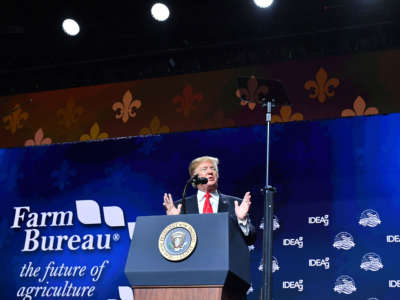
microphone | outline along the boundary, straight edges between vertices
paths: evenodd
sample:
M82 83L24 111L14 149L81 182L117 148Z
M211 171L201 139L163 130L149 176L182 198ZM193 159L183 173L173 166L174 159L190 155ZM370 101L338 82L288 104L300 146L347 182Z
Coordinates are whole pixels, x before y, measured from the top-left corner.
M206 184L208 181L208 179L204 177L199 177L198 173L197 175L196 173L193 177L188 180L184 188L183 194L182 197L182 210L183 214L186 214L186 199L185 197L187 188L191 182L193 186L194 187L199 184Z
M196 185L201 184L206 184L208 181L208 179L204 177L200 177L198 176L200 175L196 174L192 177L191 181Z

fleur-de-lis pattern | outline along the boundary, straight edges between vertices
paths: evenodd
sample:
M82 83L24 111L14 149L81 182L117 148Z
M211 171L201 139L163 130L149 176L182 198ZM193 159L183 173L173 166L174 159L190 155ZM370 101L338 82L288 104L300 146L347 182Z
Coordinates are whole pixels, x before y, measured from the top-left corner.
M25 141L24 145L27 146L31 146L48 145L52 143L52 142L51 138L44 138L44 133L42 128L39 128L36 132L34 138L35 139L29 139Z
M393 61L400 58L400 51L393 53L393 59L380 59L384 57L389 57L386 51L379 51L366 55L356 55L349 66L349 57L339 57L299 62L293 61L265 66L261 65L232 69L219 70L153 79L147 79L50 91L44 91L13 95L1 96L0 103L0 147L17 147L23 145L28 138L35 142L34 135L40 126L44 131L46 137L50 137L53 143L78 141L85 132L91 139L89 131L94 122L98 122L102 129L98 134L105 132L116 138L140 134L142 127L148 127L151 133L150 122L156 115L163 124L170 126L170 131L202 130L238 126L260 125L264 123L264 109L258 104L261 98L260 91L269 96L275 89L260 77L279 79L285 88L293 106L290 114L278 110L274 112L279 118L274 117L274 121L284 120L288 114L290 120L297 120L297 112L303 114L303 120L320 120L341 117L398 112L397 107L399 91L396 84L396 68L393 68ZM364 108L361 100L355 101L358 96L362 96L367 104ZM240 86L235 86L239 79ZM384 97L378 90L383 91ZM376 110L369 106L376 106Z
M255 106L256 108L256 103L259 99L259 95L262 94L264 95L268 94L269 90L267 86L261 85L263 86L258 86L258 82L255 76L253 74L249 79L247 83L247 89L245 88L241 88L236 90L236 95L240 100L241 98L240 105L245 106L247 105L250 110L254 110ZM248 101L243 100L243 98L247 99Z
M346 109L341 112L341 116L344 117L358 116L369 115L375 115L379 113L379 110L375 107L370 107L366 109L366 103L362 97L358 96L356 100L354 101L353 106L354 110L350 109Z
M301 121L305 118L304 117L301 113L296 113L292 114L292 107L287 105L285 105L281 107L280 111L280 115L273 115L272 114L271 123L282 122Z
M202 102L203 98L203 95L199 93L195 94L193 94L193 90L191 85L186 85L183 90L181 95L175 96L173 99L173 103L176 104L180 103L180 107L179 107L175 110L178 112L182 112L183 110L184 117L188 117L191 111L196 109L195 108L194 104L197 100L197 102Z
M105 139L109 137L108 133L104 132L100 133L100 128L98 123L96 122L95 122L90 129L90 133L88 134L84 134L80 137L80 141L84 141L101 139Z
M165 133L171 132L170 131L169 127L165 126L161 126L159 118L156 115L152 120L149 128L142 128L139 133L141 135L153 135Z
M112 105L112 109L117 112L115 116L116 119L122 119L122 122L125 123L130 119L128 118L134 118L136 115L135 108L138 109L140 108L142 104L141 100L137 99L133 99L132 93L128 90L124 93L122 100L122 102L116 102Z
M74 99L70 99L66 104L66 106L57 110L56 114L59 119L58 123L66 128L71 128L73 124L75 124L83 113L83 108L80 106L76 106Z
M312 99L318 98L319 103L324 103L328 97L333 97L335 94L335 90L339 86L340 82L338 78L332 78L328 79L328 75L325 69L321 67L318 71L316 75L316 80L310 80L305 83L304 88L311 91L309 98Z
M25 121L29 118L29 114L27 112L23 112L19 104L16 104L9 115L3 117L3 123L7 124L8 123L9 124L5 126L5 129L10 131L14 135L18 128L19 129L23 128L23 126L21 123L22 120L26 120Z

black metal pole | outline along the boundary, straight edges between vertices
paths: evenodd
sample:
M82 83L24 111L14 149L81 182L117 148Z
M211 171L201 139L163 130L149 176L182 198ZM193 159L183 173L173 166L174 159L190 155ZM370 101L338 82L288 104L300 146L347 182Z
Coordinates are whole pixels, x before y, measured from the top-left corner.
M188 187L190 183L192 183L193 178L190 178L186 183L183 191L182 198L182 204L181 211L182 209L182 214L186 214L186 192Z
M269 185L269 177L270 135L271 114L272 108L272 101L268 101L266 104L267 111L266 116L267 133L266 142L266 182L264 190L265 200L264 209L263 254L263 277L261 293L261 300L272 300L272 253L273 249L272 245L273 223L273 194L275 193L275 189Z

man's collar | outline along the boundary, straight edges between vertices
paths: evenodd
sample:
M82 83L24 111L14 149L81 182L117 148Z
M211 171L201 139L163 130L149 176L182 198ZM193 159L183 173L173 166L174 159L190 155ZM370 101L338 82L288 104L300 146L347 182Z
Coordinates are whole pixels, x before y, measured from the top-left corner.
M203 199L206 193L207 192L204 192L200 190L199 189L197 193L198 199ZM219 194L217 190L213 190L215 191L210 192L211 196L216 199L219 199Z

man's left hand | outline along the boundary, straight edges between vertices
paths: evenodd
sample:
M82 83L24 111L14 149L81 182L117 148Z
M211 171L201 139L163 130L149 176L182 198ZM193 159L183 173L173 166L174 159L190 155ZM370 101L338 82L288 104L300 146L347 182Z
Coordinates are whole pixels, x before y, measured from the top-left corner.
M242 201L240 205L239 206L238 201L234 201L235 207L235 213L238 219L240 220L244 220L248 217L247 216L251 203L251 196L250 192L246 192Z

